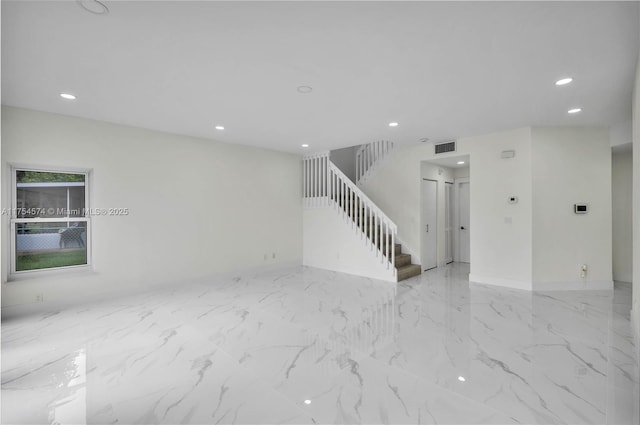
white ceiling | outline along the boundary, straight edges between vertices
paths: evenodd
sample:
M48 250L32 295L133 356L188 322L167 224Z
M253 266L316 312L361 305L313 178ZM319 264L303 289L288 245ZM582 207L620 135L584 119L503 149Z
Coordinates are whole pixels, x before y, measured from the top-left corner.
M630 120L632 84L638 48L638 6L636 2L321 2L105 1L111 12L101 17L84 11L75 1L2 1L2 104L102 120L158 130L298 153L344 147L386 138L401 144L419 143L419 139L443 140L530 125L613 125ZM574 76L573 84L557 88L553 82L564 76ZM65 101L57 95L63 91L77 95L77 101ZM314 88L311 94L299 94L295 88L303 84ZM565 112L576 105L584 110L574 117ZM396 129L386 126L391 120L401 123ZM218 123L227 127L223 132L213 129ZM306 151L300 147L303 142L311 145Z

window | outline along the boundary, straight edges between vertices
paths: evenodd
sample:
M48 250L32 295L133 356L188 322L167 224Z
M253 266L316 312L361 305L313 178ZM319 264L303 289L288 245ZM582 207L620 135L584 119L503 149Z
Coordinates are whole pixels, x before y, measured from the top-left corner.
M12 272L19 273L49 269L85 266L89 265L89 242L90 228L88 198L88 172L76 172L51 171L13 168L12 208L11 212Z

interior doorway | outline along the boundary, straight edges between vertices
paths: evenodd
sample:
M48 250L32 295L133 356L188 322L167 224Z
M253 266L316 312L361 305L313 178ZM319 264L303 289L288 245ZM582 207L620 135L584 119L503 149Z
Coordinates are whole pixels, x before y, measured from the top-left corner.
M462 217L465 229L469 229L470 206L469 191L470 155L460 155L439 158L421 162L420 189L420 223L418 228L420 232L419 238L420 248L419 257L423 271L444 266L453 262L461 261L460 256L460 210L458 189L462 190L464 204ZM467 245L462 250L463 256L462 260L470 262L469 230L461 241Z
M453 263L454 259L454 242L455 210L454 183L450 182L445 182L445 221L444 226L445 248L445 256L444 260L445 264Z

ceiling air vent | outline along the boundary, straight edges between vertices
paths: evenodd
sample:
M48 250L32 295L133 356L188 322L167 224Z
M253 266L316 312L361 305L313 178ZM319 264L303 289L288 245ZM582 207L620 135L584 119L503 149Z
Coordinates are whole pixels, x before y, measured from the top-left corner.
M454 141L450 141L452 142L448 142L439 144L435 144L435 154L439 154L451 152L455 152L456 150L456 142Z

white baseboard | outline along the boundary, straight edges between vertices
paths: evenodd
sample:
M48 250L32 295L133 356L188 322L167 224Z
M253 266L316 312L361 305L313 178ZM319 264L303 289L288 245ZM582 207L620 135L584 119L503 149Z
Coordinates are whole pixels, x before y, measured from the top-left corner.
M575 282L533 282L533 291L562 291L585 290L613 290L613 280L607 281L597 281Z
M576 282L529 282L510 279L482 276L475 274L470 274L469 279L470 283L475 283L505 287L516 289L532 291L562 291L585 290L613 290L613 281L598 281Z
M28 296L39 291L35 290L20 298L15 297L18 301L0 306L0 316L4 319L24 315L36 314L53 310L61 310L73 306L133 295L172 287L198 283L216 282L222 279L230 279L238 276L249 277L262 273L273 271L284 270L302 266L302 260L288 260L250 267L242 268L181 279L177 278L168 279L164 281L147 282L131 285L112 285L110 280L100 280L100 274L95 272L79 272L67 276L61 275L60 279L68 280L72 277L80 281L86 287L91 284L91 291L78 295L71 295L68 290L63 295L53 298L43 291L45 302L35 302ZM29 280L22 280L18 282L9 282L4 285L23 285L44 282L52 286L62 281L50 278L40 277Z
M613 277L613 281L629 283L632 283L633 281L632 275L630 274L624 274L622 275L614 275Z
M305 209L303 216L303 250L302 265L388 281L397 282L395 270L387 260L381 256L380 252L353 223L347 216L332 208L324 209Z
M531 282L521 281L510 279L482 276L475 274L470 274L469 279L470 283L475 283L482 284L499 286L504 287L515 289L531 291L532 289Z
M222 277L239 275L243 276L249 274L255 274L277 270L299 267L302 266L302 259L297 260L277 262L265 265L261 265L245 268L241 268L226 272L212 275L213 276L222 276Z

